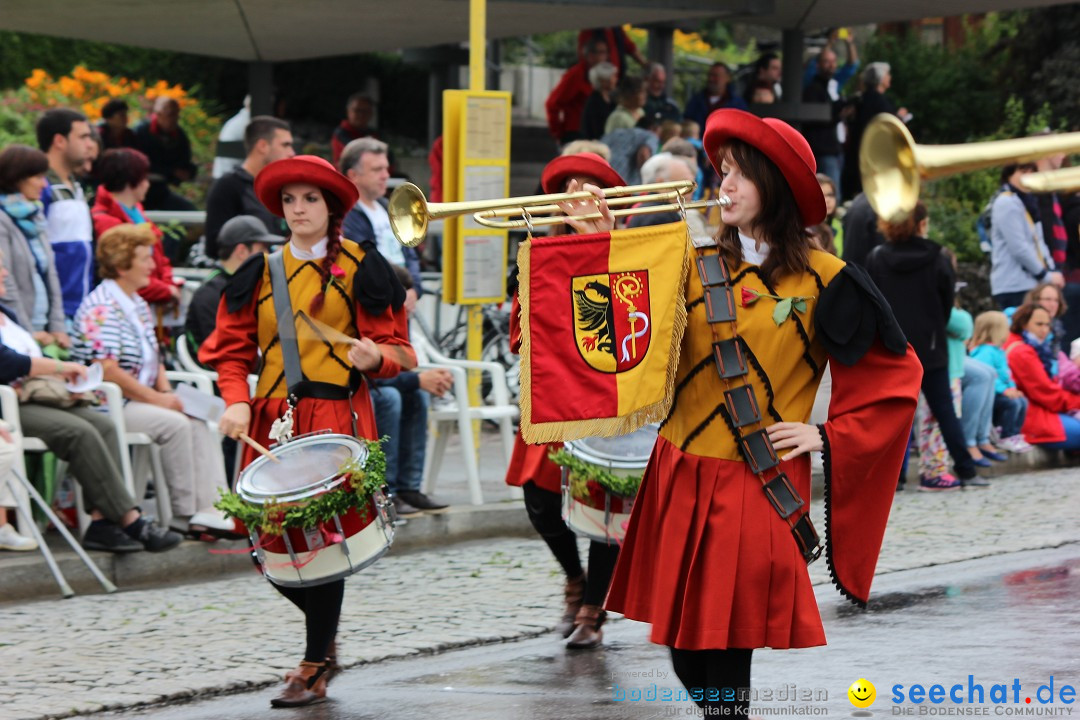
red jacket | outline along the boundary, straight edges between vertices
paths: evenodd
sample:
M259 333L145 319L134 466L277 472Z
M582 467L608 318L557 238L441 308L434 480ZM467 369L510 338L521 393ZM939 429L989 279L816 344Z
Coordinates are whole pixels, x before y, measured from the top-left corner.
M1074 410L1080 410L1080 395L1066 391L1048 375L1035 350L1025 343L1019 335L1011 334L1005 344L1008 363L1017 387L1030 400L1022 431L1025 439L1032 444L1060 442L1065 440L1064 429L1059 415Z
M549 95L545 103L548 124L552 135L558 140L571 133L579 131L581 123L581 117L586 101L594 89L588 79L588 69L584 62L578 62L566 71L559 82Z
M155 267L150 279L150 284L138 292L147 303L161 303L173 301L171 289L175 287L171 263L164 252L162 242L162 232L153 222L147 222L159 241L152 247ZM106 231L121 224L130 224L131 220L120 205L102 184L98 189L92 211L94 234L96 240ZM145 211L140 203L137 208L141 214Z

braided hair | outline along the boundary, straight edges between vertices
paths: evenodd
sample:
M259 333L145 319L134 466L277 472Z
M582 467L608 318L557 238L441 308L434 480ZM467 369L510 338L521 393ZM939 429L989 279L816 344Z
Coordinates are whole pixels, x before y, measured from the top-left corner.
M326 289L333 278L330 270L341 252L341 228L343 221L345 209L337 196L324 189L320 189L329 210L327 233L327 253L318 267L322 285L322 290L313 298L309 307L309 313L313 316L319 312L324 304Z

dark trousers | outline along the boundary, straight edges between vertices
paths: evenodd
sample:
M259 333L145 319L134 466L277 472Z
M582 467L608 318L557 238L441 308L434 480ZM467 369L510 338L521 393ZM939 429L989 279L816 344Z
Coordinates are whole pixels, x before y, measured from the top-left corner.
M938 422L944 442L953 460L957 476L962 479L969 479L976 476L975 466L967 448L962 426L955 412L947 366L930 370L925 369L921 388L931 412Z
M1001 427L1001 438L1008 438L1021 434L1021 429L1026 416L1028 402L1025 397L1011 398L1007 397L1003 394L999 393L994 396L992 416L994 424Z
M339 580L324 584L303 588L288 588L272 583L277 590L301 610L305 614L306 638L305 661L321 663L325 661L331 644L334 640L337 632L343 598L344 580Z
M1020 291L1016 292L1011 292L994 294L993 298L998 307L1003 311L1011 307L1019 307L1022 303L1028 291Z
M579 577L583 572L577 547L577 538L574 532L568 528L561 516L561 495L540 488L530 481L523 486L525 505L531 523L548 545L553 554L562 567L568 579ZM619 552L618 546L592 540L589 551L589 569L584 596L584 605L603 606Z
M684 650L670 647L674 671L698 706L712 711L709 716L746 717L749 706L749 696L752 649L743 649Z

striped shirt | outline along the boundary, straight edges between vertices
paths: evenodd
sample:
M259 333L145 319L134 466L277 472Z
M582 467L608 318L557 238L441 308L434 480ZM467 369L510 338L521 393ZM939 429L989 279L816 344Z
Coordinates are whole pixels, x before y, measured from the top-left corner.
M112 359L118 362L119 367L137 378L141 376L147 359L144 355L144 341L148 341L151 347L157 349L158 345L148 304L136 295L133 299L142 327L136 326L128 317L120 303L109 291L107 281L90 292L80 305L75 315L72 354L73 359L87 364L95 360ZM147 377L151 368L147 366L148 373L142 378L145 385L153 386L153 380L156 376L156 367L152 378ZM156 354L150 361L157 364Z

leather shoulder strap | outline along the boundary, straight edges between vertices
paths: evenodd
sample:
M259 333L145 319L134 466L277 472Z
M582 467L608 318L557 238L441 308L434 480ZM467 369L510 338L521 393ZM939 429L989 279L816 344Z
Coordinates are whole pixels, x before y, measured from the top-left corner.
M268 261L271 287L283 360L283 365L287 387L290 393L295 386L304 380L298 347L294 316L289 291L282 249L269 254Z

